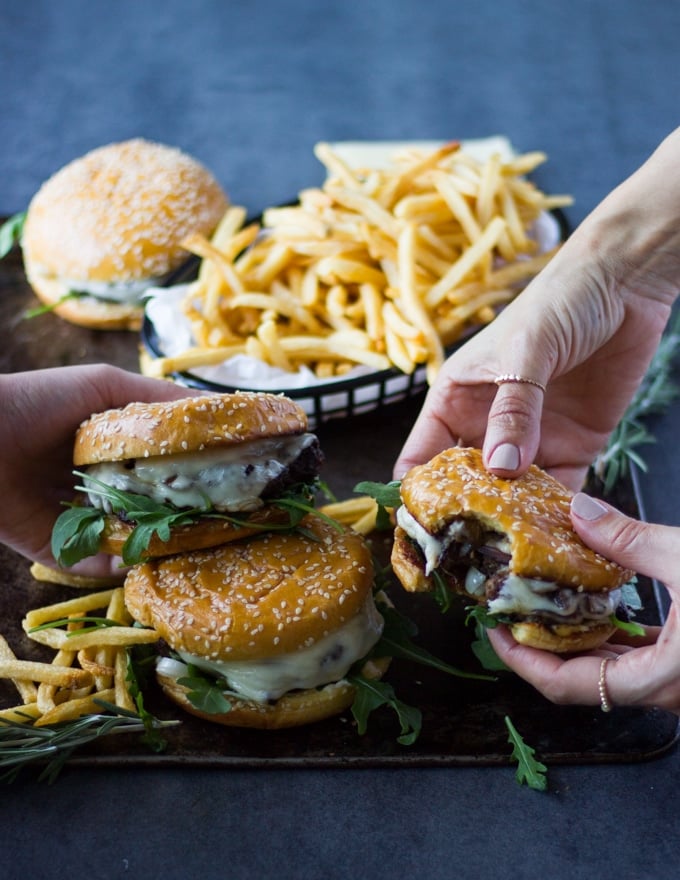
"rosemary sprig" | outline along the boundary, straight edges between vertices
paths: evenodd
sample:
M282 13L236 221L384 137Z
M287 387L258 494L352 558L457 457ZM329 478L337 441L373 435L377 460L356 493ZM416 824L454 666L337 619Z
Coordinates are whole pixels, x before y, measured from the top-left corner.
M148 723L138 715L107 703L100 702L105 713L86 715L74 720L55 725L38 727L29 722L14 721L0 718L0 780L12 782L22 768L30 764L46 763L39 777L40 781L54 782L66 762L76 749L103 736L115 733L148 733ZM156 730L176 725L180 722L154 719L153 726Z
M627 475L633 462L643 471L647 471L647 465L638 451L638 447L656 442L655 438L644 423L648 417L664 412L680 393L680 386L673 378L673 370L680 352L680 312L664 333L644 377L619 424L612 433L606 447L597 457L593 465L593 471L602 481L605 493L610 493L618 481Z

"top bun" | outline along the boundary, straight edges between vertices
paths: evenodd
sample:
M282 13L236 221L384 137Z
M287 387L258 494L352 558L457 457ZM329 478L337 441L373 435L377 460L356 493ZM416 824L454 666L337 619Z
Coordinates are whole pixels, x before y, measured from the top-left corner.
M158 281L180 265L189 256L180 243L190 233L212 234L228 205L227 197L214 177L201 163L177 149L138 138L100 147L66 165L43 184L29 204L22 237L24 262L29 282L41 299L52 306L70 291L98 282L107 284ZM138 327L141 322L141 307L133 302L116 303L88 297L66 301L54 310L64 318L90 327Z
M401 498L407 509L428 532L435 535L443 531L453 517L470 517L481 521L487 529L506 535L511 547L510 571L522 577L553 581L588 591L614 590L628 581L633 573L606 559L585 545L574 530L570 518L571 492L555 479L533 464L523 476L516 479L504 479L488 472L483 464L481 450L456 447L444 451L427 463L409 471L401 482Z
M141 624L154 627L171 648L210 659L235 661L267 658L293 653L337 630L357 615L371 593L374 574L371 551L357 532L339 531L335 525L311 513L303 519L304 531L269 533L214 548L147 561L130 569L125 582L125 602L131 614Z
M248 441L299 434L307 431L308 421L305 412L296 402L282 395L260 392L234 392L230 393L183 398L169 402L147 403L133 402L122 408L96 413L81 425L76 435L73 459L76 466L138 458L194 452L211 448L231 446Z

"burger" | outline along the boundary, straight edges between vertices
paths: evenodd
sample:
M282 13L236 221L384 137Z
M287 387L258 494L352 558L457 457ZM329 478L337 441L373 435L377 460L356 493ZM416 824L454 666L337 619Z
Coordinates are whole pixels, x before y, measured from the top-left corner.
M97 329L140 329L143 313L141 299L148 288L160 285L188 256L181 243L189 233L211 234L228 207L227 197L214 177L202 164L178 149L137 138L100 147L67 164L42 185L29 204L21 238L26 277L39 299L59 316L75 324Z
M73 459L80 481L78 501L68 506L55 523L52 536L52 553L62 565L72 565L80 559L99 552L121 555L128 565L146 558L213 546L268 529L293 527L313 504L323 457L316 435L309 433L306 413L296 402L282 395L259 392L236 392L190 397L164 403L131 403L124 407L97 413L81 424L75 436Z
M365 678L379 678L387 668L387 660L363 661L380 638L384 624L373 598L374 573L371 554L362 537L314 514L307 514L298 530L284 533L269 532L209 549L155 559L134 566L126 576L124 592L127 609L140 624L156 629L162 641L162 655L157 664L157 679L166 695L190 714L221 724L241 727L280 728L310 723L337 714L352 704L356 690L346 676L355 664ZM206 707L206 681L217 694Z
M409 471L401 482L391 560L394 572L407 591L430 591L442 586L475 604L484 606L488 614L508 624L517 642L559 653L590 650L605 642L615 630L614 616L622 602L622 588L634 575L585 546L573 529L569 516L571 493L556 480L533 464L521 478L510 480L493 475L484 468L480 450L472 448L451 448Z

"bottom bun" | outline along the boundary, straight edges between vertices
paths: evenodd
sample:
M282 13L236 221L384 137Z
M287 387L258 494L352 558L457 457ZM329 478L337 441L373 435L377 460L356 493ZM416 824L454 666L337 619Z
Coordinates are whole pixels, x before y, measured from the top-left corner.
M231 711L225 713L213 714L201 711L192 705L187 696L188 690L171 677L158 671L157 678L164 693L185 711L205 720L226 726L265 729L279 729L299 726L322 720L338 714L348 708L354 702L355 688L345 680L319 688L291 692L271 703L260 703L225 695L232 705ZM384 675L389 665L389 657L366 662L361 674L367 678L378 679Z
M59 317L71 323L92 329L140 331L142 325L143 315L143 307L133 304L103 301L91 296L68 298L58 305L59 301L69 293L69 288L57 279L51 279L35 276L27 269L28 280L37 297Z
M592 650L601 646L615 631L616 627L609 623L593 625L576 625L558 624L551 626L534 622L509 623L510 630L515 640L520 644L556 653L568 653Z
M390 560L394 574L407 592L427 592L432 590L434 585L431 578L425 575L420 554L413 543L408 537L406 533L399 525L394 528L394 537Z
M163 541L156 532L151 537L144 555L149 558L173 555L194 550L206 549L261 533L267 528L276 525L287 525L290 516L285 510L272 506L266 506L251 514L243 514L244 525L236 524L228 520L206 517L189 524L173 528L167 541ZM110 514L105 520L105 525L100 541L99 550L104 553L117 556L121 555L123 546L135 527Z

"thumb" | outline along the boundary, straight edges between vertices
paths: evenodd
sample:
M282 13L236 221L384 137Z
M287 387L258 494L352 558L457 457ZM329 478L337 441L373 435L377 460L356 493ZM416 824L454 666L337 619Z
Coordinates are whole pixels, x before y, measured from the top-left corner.
M525 472L536 456L540 440L540 425L544 393L542 389L533 384L515 381L500 384L489 411L483 449L483 459L487 469L502 476L513 477Z
M660 580L669 588L674 582L680 586L677 574L680 567L680 528L645 523L626 516L604 502L578 492L571 500L571 517L575 529L583 541L594 550L607 558L639 573Z

